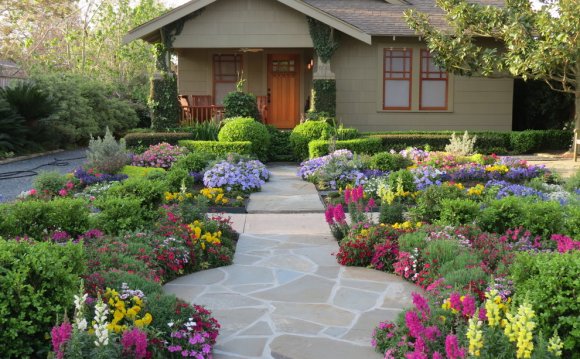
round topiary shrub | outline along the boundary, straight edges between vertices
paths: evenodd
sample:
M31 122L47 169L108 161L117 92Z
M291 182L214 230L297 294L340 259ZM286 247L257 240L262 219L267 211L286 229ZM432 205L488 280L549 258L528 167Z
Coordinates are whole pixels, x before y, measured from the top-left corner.
M395 171L406 168L412 165L413 163L411 160L399 154L394 154L386 152L381 152L373 155L370 161L370 168L383 171Z
M241 118L243 117L229 119L219 132L218 139L221 142L227 142L248 141L252 142L252 149L259 159L263 161L267 160L268 151L270 144L270 135L265 125L251 118Z
M307 121L301 124L300 124L294 128L290 136L290 141L294 155L299 161L308 158L309 152L308 145L310 141L321 139L326 139L324 137L331 133L331 127L326 121Z

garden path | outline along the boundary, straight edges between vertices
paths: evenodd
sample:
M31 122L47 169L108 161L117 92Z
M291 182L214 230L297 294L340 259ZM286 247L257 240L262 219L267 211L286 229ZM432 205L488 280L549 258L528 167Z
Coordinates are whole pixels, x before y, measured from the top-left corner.
M312 184L301 181L296 175L296 166L274 165L269 168L273 174L271 179L263 188L261 193L252 194L247 215L231 215L234 226L241 234L237 247L233 265L199 272L179 278L165 285L164 290L192 303L204 305L211 310L222 326L215 351L215 359L252 358L300 359L312 358L381 358L369 345L374 326L381 320L393 320L403 308L411 304L411 291L417 291L416 287L396 276L370 269L339 266L333 254L338 251L338 245L331 235L322 213L323 207Z

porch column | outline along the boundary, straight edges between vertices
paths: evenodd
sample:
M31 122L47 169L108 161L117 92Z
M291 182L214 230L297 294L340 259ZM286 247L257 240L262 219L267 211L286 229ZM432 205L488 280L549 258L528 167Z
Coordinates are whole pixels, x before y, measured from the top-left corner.
M323 62L319 55L315 65L315 70L313 74L313 87L311 95L311 107L310 112L323 117L329 116L333 118L336 114L336 79L335 74L331 71L330 60L327 62Z

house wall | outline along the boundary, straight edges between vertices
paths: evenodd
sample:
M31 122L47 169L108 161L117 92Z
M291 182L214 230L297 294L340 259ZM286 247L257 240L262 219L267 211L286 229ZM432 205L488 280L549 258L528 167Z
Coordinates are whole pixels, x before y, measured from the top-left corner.
M312 47L306 16L276 1L268 0L221 0L207 6L195 19L186 22L182 31L176 38L173 44L175 48L269 48L276 47L297 48Z
M494 79L475 77L449 76L449 106L447 111L419 111L419 83L418 78L420 49L426 47L418 39L390 38L373 38L373 46L368 45L343 35L340 47L332 58L332 68L336 75L337 87L337 117L344 125L355 127L363 131L408 130L478 130L511 131L512 118L513 78ZM413 48L413 58L412 107L410 111L386 111L382 109L383 97L382 82L383 48Z

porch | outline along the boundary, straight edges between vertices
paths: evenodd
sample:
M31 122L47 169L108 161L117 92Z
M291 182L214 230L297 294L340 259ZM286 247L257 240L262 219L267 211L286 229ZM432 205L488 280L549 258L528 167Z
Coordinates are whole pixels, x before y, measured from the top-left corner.
M274 49L270 48L232 49L200 49L184 48L176 50L178 61L177 69L179 98L182 111L181 120L182 125L190 125L197 121L219 120L224 118L223 100L227 94L236 90L236 85L240 79L244 79L243 91L256 95L258 108L263 122L284 129L290 129L300 122L310 103L309 97L312 86L313 48L286 48Z

